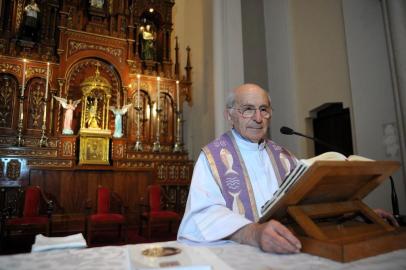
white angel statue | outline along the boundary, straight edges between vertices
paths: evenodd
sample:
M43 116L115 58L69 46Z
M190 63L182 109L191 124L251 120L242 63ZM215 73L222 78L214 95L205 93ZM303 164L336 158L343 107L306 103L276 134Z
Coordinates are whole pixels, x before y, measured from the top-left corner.
M128 109L132 106L131 102L130 104L125 105L120 109L113 106L110 107L110 109L113 113L115 116L115 130L113 134L113 137L116 138L120 138L123 136L122 129L122 116L127 113Z
M71 126L73 117L73 112L81 101L80 99L73 101L70 98L68 101L64 98L54 96L55 99L59 101L63 108L65 109L63 129L62 134L66 134L70 135L74 133Z

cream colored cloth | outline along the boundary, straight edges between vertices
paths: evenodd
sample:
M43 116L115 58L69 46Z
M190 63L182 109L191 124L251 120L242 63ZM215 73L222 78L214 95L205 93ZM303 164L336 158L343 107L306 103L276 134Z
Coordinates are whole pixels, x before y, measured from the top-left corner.
M71 235L63 237L47 237L41 234L36 235L34 244L33 244L31 252L39 252L57 249L71 249L86 248L87 246L86 242L81 232L77 234Z

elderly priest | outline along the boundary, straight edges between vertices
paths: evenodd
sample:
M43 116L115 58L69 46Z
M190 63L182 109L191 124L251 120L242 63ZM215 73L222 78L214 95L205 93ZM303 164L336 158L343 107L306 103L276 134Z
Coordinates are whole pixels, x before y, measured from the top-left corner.
M260 217L260 209L279 187L287 173L295 167L297 160L289 151L266 138L267 131L272 115L271 100L265 90L254 84L244 84L231 91L227 99L225 115L231 123L233 128L203 148L195 166L185 213L178 232L178 240L184 240L202 243L209 243L224 240L232 240L239 243L257 246L266 252L283 253L296 253L301 251L301 243L290 230L278 221L273 219L261 225L257 222ZM391 214L381 210L375 210L379 215L396 223Z

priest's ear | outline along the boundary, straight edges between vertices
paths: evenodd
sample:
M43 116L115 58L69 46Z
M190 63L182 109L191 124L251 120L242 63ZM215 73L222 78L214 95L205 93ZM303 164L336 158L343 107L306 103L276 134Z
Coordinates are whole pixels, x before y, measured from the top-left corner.
M229 125L229 127L234 128L235 128L235 123L238 123L238 119L236 119L236 117L235 112L233 115L233 109L227 108L224 111L224 116L227 121Z
M228 123L232 123L231 109L227 108L224 110L224 118L228 121L230 122Z

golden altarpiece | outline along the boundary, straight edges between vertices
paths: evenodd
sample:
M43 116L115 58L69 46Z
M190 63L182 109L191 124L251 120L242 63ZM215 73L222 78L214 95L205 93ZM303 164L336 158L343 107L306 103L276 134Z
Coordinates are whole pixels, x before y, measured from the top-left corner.
M82 226L80 217L86 200L95 200L97 186L101 185L109 187L118 194L129 208L128 215L130 224L138 222L137 203L145 195L147 184L162 183L174 205L176 210L182 212L187 196L192 170L192 163L183 147L182 132L182 111L185 102L191 103L191 79L190 48L185 51L185 73L180 70L178 38L172 36L172 11L175 0L102 0L92 1L68 0L64 1L50 0L0 0L0 208L14 206L17 187L28 185L40 185L57 206L53 229L63 231L76 230Z
M111 86L107 79L100 76L100 73L97 66L95 75L88 78L81 84L82 98L82 108L81 121L79 133L80 142L79 165L88 164L109 164L109 144L111 133L108 123L109 121L109 103L111 96Z

